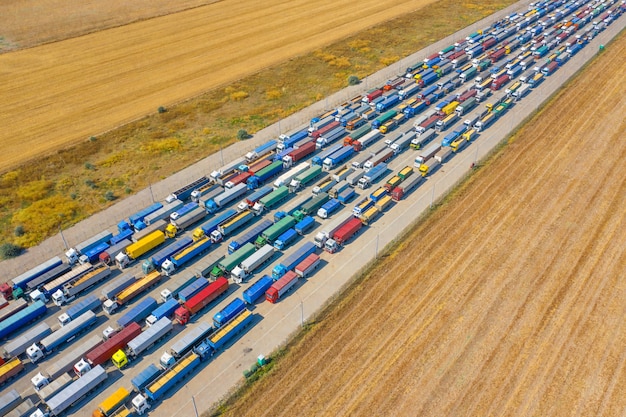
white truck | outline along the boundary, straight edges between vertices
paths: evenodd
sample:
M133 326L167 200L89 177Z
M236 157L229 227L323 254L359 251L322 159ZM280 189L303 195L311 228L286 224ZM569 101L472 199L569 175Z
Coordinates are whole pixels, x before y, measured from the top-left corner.
M331 235L340 227L352 218L354 217L352 212L344 212L338 214L326 225L324 227L322 231L317 233L314 239L314 243L318 248L323 249L324 245Z
M231 271L231 275L235 283L241 283L251 275L253 271L270 260L274 254L274 248L272 245L266 244L254 253Z

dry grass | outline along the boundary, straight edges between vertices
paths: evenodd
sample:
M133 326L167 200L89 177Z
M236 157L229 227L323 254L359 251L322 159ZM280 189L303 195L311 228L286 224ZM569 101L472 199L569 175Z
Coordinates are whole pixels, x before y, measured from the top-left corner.
M66 227L110 204L103 196L109 189L119 197L144 187L150 182L169 175L234 141L239 128L254 132L345 86L349 75L365 76L381 68L385 57L402 57L510 3L506 1L483 2L480 10L464 8L455 2L437 2L425 10L407 14L388 23L373 27L334 44L294 58L191 100L169 108L166 113L151 115L57 153L44 157L5 174L0 186L5 204L0 205L0 241L15 241L12 230L22 223L27 233L19 242L31 245L56 232L57 226L47 229L31 222L23 224L21 212L32 203L17 196L22 188L29 189L31 181L47 180L53 183L49 198L60 195L77 203L80 209L69 211L60 220ZM90 163L95 169L86 169L85 162ZM43 224L50 224L44 213ZM350 62L351 67L343 67L345 62ZM173 143L177 152L170 152Z
M221 409L224 415L253 416L326 415L513 416L621 416L626 408L626 332L623 319L626 308L625 268L626 226L626 143L623 139L626 123L618 111L626 91L619 72L604 70L626 66L626 35L622 35L610 48L567 88L540 114L516 134L515 138L423 224L419 225L390 257L378 264L371 273L339 298L336 308L329 309L268 374L243 394L241 400ZM575 108L586 117L561 112L562 108Z

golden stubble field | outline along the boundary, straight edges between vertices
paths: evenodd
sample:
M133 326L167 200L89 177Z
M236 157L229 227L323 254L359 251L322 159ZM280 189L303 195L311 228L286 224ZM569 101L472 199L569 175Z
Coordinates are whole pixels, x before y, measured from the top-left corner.
M420 8L431 1L400 0L393 2L362 0L358 5L346 0L322 0L314 2L302 0L267 0L260 8L258 2L247 0L225 0L220 2L165 16L28 49L0 55L0 94L3 98L3 106L0 112L0 125L7 127L0 131L0 141L4 146L0 161L0 172L35 157L66 146L135 119L164 106L186 99L269 66L343 38L365 28Z
M623 416L626 409L626 252L626 144L624 137L626 122L620 109L626 104L626 88L619 71L606 70L626 67L626 36L622 36L588 71L515 137L514 141L422 226L351 292L274 367L273 373L254 385L227 414L241 416L497 416Z

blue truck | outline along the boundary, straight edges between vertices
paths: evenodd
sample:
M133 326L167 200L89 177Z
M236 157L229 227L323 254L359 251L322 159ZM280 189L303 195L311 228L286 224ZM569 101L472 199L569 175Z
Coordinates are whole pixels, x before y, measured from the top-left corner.
M244 301L240 298L236 298L231 302L222 310L214 315L213 321L215 328L219 328L231 320L235 317L242 311L246 309L246 305Z
M0 323L0 340L4 339L8 336L12 334L17 330L23 328L30 323L46 313L47 309L46 305L41 301L37 301L21 310L15 313Z
M344 146L338 150L324 159L322 165L324 170L328 171L336 167L341 163L350 158L356 152L352 146Z
M260 170L256 173L247 179L246 183L249 190L255 189L259 187L268 180L279 174L283 169L283 165L282 161L275 161L270 165Z
M292 228L291 228L279 236L276 240L273 245L277 250L284 250L288 248L297 238L299 236L297 232Z
M323 165L324 160L329 156L343 148L343 144L342 143L338 143L338 144L333 145L328 148L312 158L311 163L317 165Z
M209 237L206 236L201 239L196 241L191 245L180 252L172 256L170 260L166 261L162 264L162 273L168 276L171 276L175 270L179 269L196 257L206 252L211 248L212 242Z
M198 203L194 202L190 202L181 207L181 208L170 214L170 220L175 220L183 216L199 207Z
M157 301L152 297L147 297L138 304L117 320L117 323L120 328L123 328L134 322L139 324L142 320L146 319L151 313L158 305Z
M135 377L131 379L131 384L138 392L142 392L144 388L158 376L162 372L155 364L150 364L147 368L142 371Z
M268 219L264 219L252 228L245 234L239 238L234 240L229 243L228 248L228 254L231 254L248 243L254 242L261 233L272 225L272 221Z
M356 193L353 188L349 187L341 192L337 197L337 200L344 205L348 203L353 199L356 194Z
M261 199L272 192L274 190L272 186L267 185L259 188L254 192L244 199L237 207L237 211L242 211L251 208L253 208L256 203Z
M63 327L73 320L88 311L92 311L100 307L102 303L98 297L94 295L89 295L84 299L72 306L64 313L59 316L58 320Z
M315 226L315 219L311 216L305 216L302 220L297 223L294 227L295 230L298 234L303 235L309 230Z
M213 231L217 230L218 226L222 223L228 220L232 217L238 214L237 210L233 209L229 209L225 211L225 212L215 216L210 220L201 225L194 231L193 235L196 240L204 236L210 236ZM199 233L201 229L202 233Z
M178 300L172 298L172 299L166 301L153 310L150 315L146 318L146 322L147 326L151 326L164 317L170 318L174 313L177 308L180 307Z
M209 285L209 281L204 278L197 278L194 282L184 289L179 292L179 297L178 297L181 302L186 302L203 289Z
M283 275L296 266L309 255L315 252L316 246L311 242L306 242L292 254L280 263L273 268L272 273L272 279L276 280L280 279Z
M294 146L298 142L308 137L308 131L305 129L290 135L285 135L287 134L280 135L279 140L281 141L278 145L278 150L281 151Z
M388 96L381 102L376 105L376 110L380 113L381 113L392 107L400 102L400 98L399 94L395 93Z
M88 263L95 263L99 259L99 255L105 251L110 247L108 243L102 242L86 251L79 257L79 263L83 264Z
M111 237L110 242L111 246L114 246L122 241L126 239L130 240L134 232L132 229L126 229L124 230L119 232L118 234Z
M435 73L431 73L421 78L418 82L421 87L424 87L434 83L435 82L439 79L438 75Z
M173 192L170 196L172 196L170 200L177 199L181 201L184 201L190 198L193 191L204 186L209 183L210 179L204 176L194 181Z
M317 214L320 218L324 218L325 219L331 216L335 212L341 208L342 206L339 200L333 198L328 201L322 205L322 207L318 209Z
M267 290L272 286L273 282L272 278L267 275L265 275L255 282L249 288L244 291L242 296L245 302L249 304L254 304L256 300L263 296Z
M74 264L79 261L80 255L88 251L92 248L104 242L109 242L112 237L113 237L112 233L106 230L78 244L74 247L69 249L65 254L69 264Z
M231 341L251 323L254 317L250 310L244 309L227 323L217 330L207 339L208 343L213 350L213 351L217 351Z
M252 162L274 150L277 148L278 142L277 140L271 140L259 146L255 149L253 151L249 152L245 155L247 162Z
M147 274L155 269L160 268L162 264L172 256L177 253L189 246L193 243L193 239L186 236L172 243L160 250L150 258L145 260L142 265L143 274Z
M157 211L163 207L163 203L157 202L145 208L134 214L129 217L129 223L133 228L137 227L135 225L139 222L143 222L144 218L149 215Z
M464 133L467 128L467 126L463 125L459 127L454 131L445 136L441 144L442 147L448 147L455 141Z

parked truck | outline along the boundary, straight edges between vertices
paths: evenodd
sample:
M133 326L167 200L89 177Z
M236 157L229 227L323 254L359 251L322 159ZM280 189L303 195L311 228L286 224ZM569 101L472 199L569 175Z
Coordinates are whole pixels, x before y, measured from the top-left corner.
M146 253L157 247L165 242L165 236L163 232L157 230L146 236L140 240L128 246L125 251L118 253L114 260L120 269L127 267L130 263Z
M305 258L297 265L295 266L294 271L298 276L302 278L306 278L310 276L313 271L319 266L321 259L317 254L311 253Z
M203 277L197 277L194 282L184 289L179 293L179 299L182 303L186 302L207 286L209 285L209 281Z
M318 177L322 174L322 166L314 165L302 173L298 175L291 180L289 187L290 192L297 192L300 188L305 186Z
M40 372L33 377L31 381L39 398L45 403L49 399L53 397L72 383L73 381L72 377L66 373L52 380Z
M266 300L273 304L277 302L289 291L296 285L299 277L296 273L292 271L288 271L286 274L276 281L266 290L265 295Z
M61 306L74 300L79 294L106 279L111 275L111 270L108 265L103 265L74 280L69 281L63 285L62 289L59 289L52 294L51 298L55 305Z
M260 211L265 210L270 210L274 208L289 197L289 188L286 186L282 186L275 189L269 194L259 200L259 206L258 208Z
M114 313L117 309L119 307L124 305L138 295L152 287L157 285L162 280L162 275L157 271L153 271L132 283L127 287L114 296L115 300L107 299L103 305L103 310L110 315Z
M229 284L228 280L222 276L220 276L213 282L199 292L177 309L174 314L175 319L182 325L184 325L188 323L192 317L213 301L228 291Z
M341 149L343 147L342 144L338 143L327 148L318 154L314 156L311 160L311 163L317 165L322 165L325 158L337 151Z
M280 263L275 266L272 271L272 277L275 281L281 278L288 271L292 269L301 262L309 255L315 252L316 248L315 244L311 242L306 242L299 248L293 253L285 259Z
M223 275L226 276L230 275L231 271L241 263L245 259L246 259L254 253L256 249L255 245L251 243L247 243L240 248L217 263L217 265L212 269L210 274L214 278L216 278Z
M326 171L332 170L351 157L356 152L352 146L344 146L344 147L335 152L324 159L322 165L322 169Z
M0 385L8 381L18 374L24 369L24 365L22 361L18 358L14 358L0 365Z
M222 193L212 199L205 201L205 207L208 213L215 213L231 202L239 198L245 194L248 190L248 186L244 183L240 183L232 187L227 189Z
M113 234L107 230L100 233L96 235L91 238L84 241L66 251L65 255L67 259L69 264L72 265L78 262L81 255L102 243L109 242Z
M423 181L423 177L419 175L413 175L408 178L399 185L394 188L391 192L391 196L394 201L399 201L413 189L419 185Z
M269 262L274 255L274 247L267 243L241 262L239 265L234 267L231 272L231 277L235 283L241 283L248 278L253 272L255 270L265 263Z
M368 188L372 184L379 178L384 175L387 171L387 163L380 163L372 168L361 178L359 180L357 184L359 188L364 189Z
M324 226L324 228L321 232L317 233L314 239L314 243L318 248L322 249L327 241L334 232L349 220L353 218L353 214L350 212L345 212L337 215L328 225Z
M168 351L164 352L160 359L160 364L163 369L170 369L175 363L175 362L192 350L194 346L207 337L213 330L213 326L206 322L199 322L197 326L184 332L183 335L173 342L171 347Z
M59 416L74 404L94 390L107 379L107 374L102 366L97 366L78 379L74 381L59 393L47 401L47 410L54 416Z
M77 363L74 367L74 372L79 376L80 376L89 369L99 365L102 365L112 358L115 352L125 348L129 342L137 337L141 334L141 326L136 322L131 322L125 327L114 334L111 337L87 352L84 356L84 360L87 366ZM120 368L121 368L120 364L115 364Z
M176 199L168 203L169 202L165 202L159 210L145 216L142 222L147 226L151 225L160 220L168 218L174 212L180 209L184 203L180 200ZM193 192L192 195L192 200L196 202L199 200L193 200Z
M204 223L194 230L193 235L193 240L196 241L206 236L210 237L213 232L217 230L219 225L226 222L237 215L238 211L234 209L229 209L224 212L217 215L208 221Z
M143 332L128 342L126 351L129 356L135 358L141 355L145 351L167 335L173 330L173 325L171 320L166 317L163 317Z
M117 409L124 405L125 401L126 402L132 393L124 387L120 387L102 402L98 406L92 413L92 417L108 417L112 416Z
M196 207L196 208L185 214L173 220L166 226L165 231L165 236L169 238L174 238L179 233L185 230L189 227L203 219L207 215L207 211L201 207Z
M174 254L178 253L188 247L193 243L193 239L189 237L182 237L182 238L171 243L157 252L150 258L145 260L142 264L142 270L144 274L148 274L156 269L160 269L163 263L171 258Z
M0 340L5 338L12 334L17 330L26 326L45 314L47 310L45 303L41 301L36 301L2 321L0 324Z
M222 241L225 237L230 235L237 230L249 222L252 221L255 216L255 213L251 211L243 211L234 216L218 225L217 229L211 232L211 235L210 235L212 242L217 243Z
M245 234L241 237L233 241L231 241L228 247L228 254L231 254L238 249L248 243L254 242L261 233L266 229L272 225L272 221L265 219L256 225Z
M237 206L237 210L241 212L242 211L250 209L253 209L260 199L270 194L274 189L270 186L263 186L254 192L246 198Z
M270 288L274 281L268 275L264 275L244 291L242 297L246 303L250 304L254 304L260 297L264 295L266 291Z
M276 239L283 233L290 228L292 228L296 223L296 219L291 216L286 216L280 220L270 227L263 231L260 235L255 241L255 247L261 247L268 243L273 244Z
M282 160L284 168L288 168L292 166L297 162L313 154L316 150L316 141L310 141L297 148L292 151L288 154L283 157Z
M362 221L358 218L352 218L345 223L332 234L330 239L326 242L324 248L327 252L331 253L335 253L342 246L360 230L363 225Z
M244 309L236 316L231 320L211 334L207 340L208 344L212 350L212 352L216 352L230 342L248 326L251 324L254 317L250 310Z
M316 196L322 193L327 193L336 183L336 182L332 177L328 177L320 182L315 186L313 187L312 192L313 195Z
M331 216L335 212L339 210L342 206L339 200L334 198L329 200L320 207L317 211L318 217L325 219Z
M153 326L159 320L164 317L168 318L172 316L174 312L180 305L177 299L171 299L164 302L157 307L146 319L146 325L149 327Z
M213 319L214 327L218 329L225 325L246 309L246 304L241 298L236 298L220 311L214 315Z
M2 348L2 356L5 360L22 355L28 347L35 343L37 343L52 332L51 328L45 323L40 323L7 343Z
M133 243L128 239L124 239L111 246L99 255L98 260L103 263L110 265L114 261L116 256L120 253L125 251L127 247Z
M19 405L22 400L21 395L14 389L13 389L0 397L0 415L4 416Z
M90 295L71 307L64 313L59 316L58 320L61 326L63 327L70 323L71 321L80 316L88 311L93 311L101 306L102 302L99 298L94 295Z
M167 276L171 276L175 271L180 269L189 262L198 256L207 252L211 248L212 242L209 237L206 236L198 240L188 247L175 254L169 259L163 262L161 269L162 273Z

